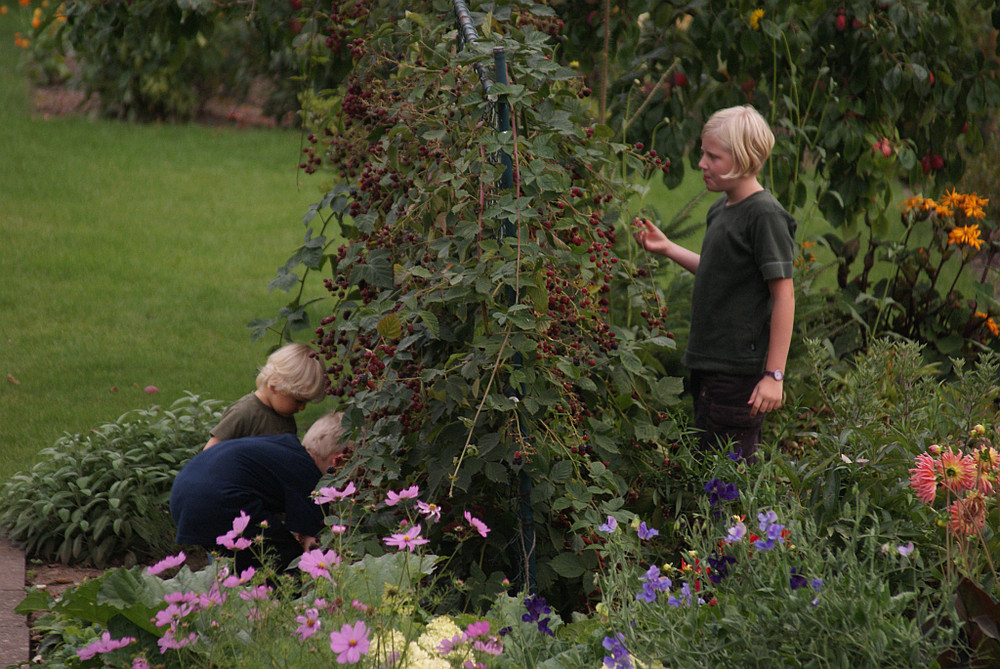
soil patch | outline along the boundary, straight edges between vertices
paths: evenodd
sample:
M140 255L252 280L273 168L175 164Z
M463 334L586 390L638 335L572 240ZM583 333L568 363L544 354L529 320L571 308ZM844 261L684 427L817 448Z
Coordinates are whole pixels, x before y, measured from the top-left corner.
M51 564L39 564L29 560L25 567L25 588L36 586L43 588L53 596L59 596L70 588L82 584L84 581L101 576L106 570L92 567L67 565L55 563ZM206 553L198 550L187 550L185 565L194 571L204 568L208 563ZM36 657L42 637L32 628L40 613L27 616L30 631L30 657Z
M263 106L269 86L263 80L253 84L245 98L239 99L220 94L205 101L194 122L203 125L244 127L293 128L296 124L296 115L290 111L280 120L263 114ZM88 99L84 93L61 85L34 87L31 93L32 114L43 119L80 115L98 118L100 106L95 96Z

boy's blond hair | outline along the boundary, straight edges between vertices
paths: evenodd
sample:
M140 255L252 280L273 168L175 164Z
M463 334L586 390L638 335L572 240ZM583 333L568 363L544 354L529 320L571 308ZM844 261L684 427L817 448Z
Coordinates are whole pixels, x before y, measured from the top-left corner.
M309 453L324 460L335 454L341 453L351 444L343 440L344 430L342 424L343 413L332 411L323 416L313 423L303 438L302 444Z
M750 105L744 105L718 110L707 120L702 131L702 137L711 136L720 141L733 157L734 161L733 171L724 177L729 178L757 177L774 146L775 138L767 123L758 111Z
M256 388L261 389L269 385L276 391L294 398L314 403L324 396L325 389L324 369L314 351L307 344L291 343L275 351L269 356L265 365L260 371L256 379Z

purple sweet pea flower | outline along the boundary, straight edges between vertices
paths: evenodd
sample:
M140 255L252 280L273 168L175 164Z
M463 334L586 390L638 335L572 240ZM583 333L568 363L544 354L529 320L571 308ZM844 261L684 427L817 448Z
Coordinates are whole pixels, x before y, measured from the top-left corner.
M647 540L651 539L656 536L659 535L659 531L653 528L649 528L644 521L640 523L638 529L638 534L639 538L643 540Z

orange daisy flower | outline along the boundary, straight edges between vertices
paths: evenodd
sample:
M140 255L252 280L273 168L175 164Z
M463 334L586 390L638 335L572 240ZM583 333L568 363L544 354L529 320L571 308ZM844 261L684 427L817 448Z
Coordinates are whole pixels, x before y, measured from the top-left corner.
M912 196L905 199L899 206L901 211L905 213L914 209L929 210L935 207L936 203L931 199L925 198L921 196Z
M974 492L956 500L949 506L949 513L950 519L948 527L956 536L968 536L977 534L982 531L986 520L986 504L982 494Z
M980 236L979 226L974 224L969 226L955 226L949 233L948 244L965 244L978 249L982 246L983 242Z
M925 503L932 503L935 497L938 479L937 468L937 461L926 453L921 453L916 460L916 466L908 471L911 473L910 484L915 491L919 500Z
M974 460L969 454L955 453L949 448L947 452L942 452L938 465L942 486L956 494L973 489L976 482L976 465Z
M947 191L939 202L944 206L951 208L961 208L965 198L964 194L958 193L954 187L951 191Z

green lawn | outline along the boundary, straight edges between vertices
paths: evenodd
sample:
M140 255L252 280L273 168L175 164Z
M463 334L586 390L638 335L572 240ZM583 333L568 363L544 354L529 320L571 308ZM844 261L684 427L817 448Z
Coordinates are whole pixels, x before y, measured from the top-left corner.
M0 16L0 268L0 480L33 463L37 453L65 432L81 432L151 403L168 404L189 391L229 402L252 389L255 373L275 339L251 343L246 323L254 318L273 315L288 298L284 293L269 294L267 283L303 238L302 213L317 196L320 180L301 177L297 171L300 138L296 131L198 127L186 125L133 125L78 117L44 120L30 115L27 86L17 68L19 54L13 43L18 8ZM306 425L324 409L313 405L299 422ZM143 392L151 384L160 390L155 396Z

